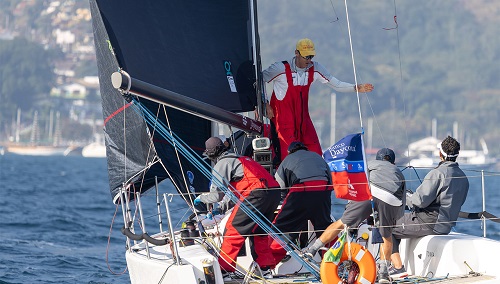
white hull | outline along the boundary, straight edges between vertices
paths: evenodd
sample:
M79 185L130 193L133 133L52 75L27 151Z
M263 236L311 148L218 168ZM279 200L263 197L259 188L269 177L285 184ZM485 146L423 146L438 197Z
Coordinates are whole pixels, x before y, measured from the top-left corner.
M143 243L133 247L133 251L127 251L126 255L126 259L131 281L131 283L171 283L186 284L199 283L199 279L205 280L203 268L203 261L210 260L213 265L215 273L215 278L218 283L223 283L219 265L214 257L206 251L204 247L200 245L195 245L184 247L179 247L178 251L181 258L181 264L177 265L172 258L172 253L169 246L163 247L158 247L154 246L149 248L150 258L148 259Z
M500 242L485 238L455 233L449 235L439 236L428 236L408 241L403 240L401 244L401 256L407 270L416 280L419 276L437 279L446 278L445 283L500 283L500 271L496 258L500 253ZM145 245L142 241L126 252L126 258L132 284L165 283L200 283L200 279L208 284L203 273L203 260L208 259L212 260L216 278L215 284L224 283L216 258L207 251L204 245L197 244L186 247L179 247L179 254L182 259L182 265L176 265L172 259L171 245L159 247L149 245L150 258L148 260ZM298 261L293 258L278 265L274 271L275 279L266 279L267 283L290 283L294 282L307 283L320 283L311 276L296 274L296 272L303 273L307 272ZM238 270L244 274L251 270L252 260L247 240L245 255L237 258ZM362 225L358 234L367 233L370 237L367 242L363 241L362 245L367 245L373 256L378 255L378 245L371 245L371 233L366 225ZM248 274L255 280L262 282L258 275ZM223 231L225 219L218 225ZM213 228L206 232L215 233ZM181 235L176 234L177 242ZM221 242L217 237L216 242ZM321 261L317 255L317 260ZM480 274L471 274L475 272ZM410 283L419 283L415 281Z
M460 276L467 275L472 272L476 272L487 276L491 276L487 283L500 283L500 268L497 257L500 255L500 242L489 239L462 234L452 233L448 235L428 236L417 239L402 240L401 254L408 272L414 275L422 276L443 277L447 275L454 276Z
M72 147L60 146L7 146L6 152L19 155L38 156L65 156L70 150L71 152Z
M104 144L96 142L95 142L83 147L82 152L82 156L85 157L106 157L106 148Z

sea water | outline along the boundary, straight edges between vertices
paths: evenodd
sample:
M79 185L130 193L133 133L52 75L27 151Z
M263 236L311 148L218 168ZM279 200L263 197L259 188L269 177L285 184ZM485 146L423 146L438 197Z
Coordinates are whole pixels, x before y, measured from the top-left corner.
M125 237L119 232L123 224L121 211L112 203L108 183L106 160L102 158L86 158L74 156L62 157L39 157L4 154L0 159L0 284L13 283L130 283L125 260ZM500 193L498 186L500 179L497 175L488 175L485 180L486 188L486 210L496 215L500 215ZM471 189L462 211L475 212L482 212L481 182L480 178L471 179ZM480 221L464 221L457 224L457 231L480 236L484 233ZM186 210L181 210L184 202L180 198L171 205L174 222L186 218ZM500 225L487 221L487 236L500 241ZM338 219L341 215L346 201L332 198L333 207L332 215ZM472 176L480 176L478 172L466 172ZM417 185L409 185L414 190ZM409 175L413 179L419 179Z

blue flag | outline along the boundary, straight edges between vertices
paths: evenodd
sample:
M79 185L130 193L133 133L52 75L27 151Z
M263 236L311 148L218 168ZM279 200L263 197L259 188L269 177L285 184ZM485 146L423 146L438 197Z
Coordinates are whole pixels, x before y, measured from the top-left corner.
M347 135L329 148L323 153L323 157L330 167L336 197L339 198L357 201L362 201L371 199L371 195L368 183L364 158L364 153L362 135L361 133Z

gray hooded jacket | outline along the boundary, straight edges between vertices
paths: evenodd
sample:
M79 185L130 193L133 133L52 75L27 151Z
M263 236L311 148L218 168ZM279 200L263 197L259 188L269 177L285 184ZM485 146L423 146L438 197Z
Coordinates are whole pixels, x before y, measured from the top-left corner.
M402 200L405 188L404 176L397 166L388 161L380 160L373 160L368 162L369 179L371 183L384 190L392 194L400 200Z
M461 207L465 202L469 187L469 182L464 172L459 168L458 163L449 161L444 161L437 167L429 172L425 177L422 183L411 197L407 198L406 203L409 208L414 207L418 217L423 223L436 223L433 228L434 232L438 234L448 234L458 218Z

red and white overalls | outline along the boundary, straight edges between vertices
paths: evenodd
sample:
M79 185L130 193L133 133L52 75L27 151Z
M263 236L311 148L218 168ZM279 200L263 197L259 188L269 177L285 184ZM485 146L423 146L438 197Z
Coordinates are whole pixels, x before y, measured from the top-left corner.
M229 272L235 271L235 261L241 248L244 244L246 237L250 236L251 245L253 258L261 268L274 268L275 262L273 255L269 247L269 237L240 207L240 205L236 205L230 215L226 225L223 242L221 248L221 255L219 259L219 263L222 269ZM280 191L275 189L267 190L261 190L268 188L278 188L279 184L274 179L260 164L248 157L237 157L241 163L244 175L241 179L236 181L230 180L231 185L237 190L236 196L240 196L240 200L252 211L259 210L268 220L272 220L276 209L280 200ZM221 158L236 158L233 156L229 156Z
M300 85L294 86L290 64L283 60L288 86L286 94L282 100L278 100L273 92L270 103L275 116L271 120L276 129L280 145L280 159L282 160L286 157L288 148L291 142L300 141L311 151L315 152L322 156L322 151L318 137L309 114L308 106L309 94L309 88L314 79L314 65L307 70L308 74L308 81L306 85Z

